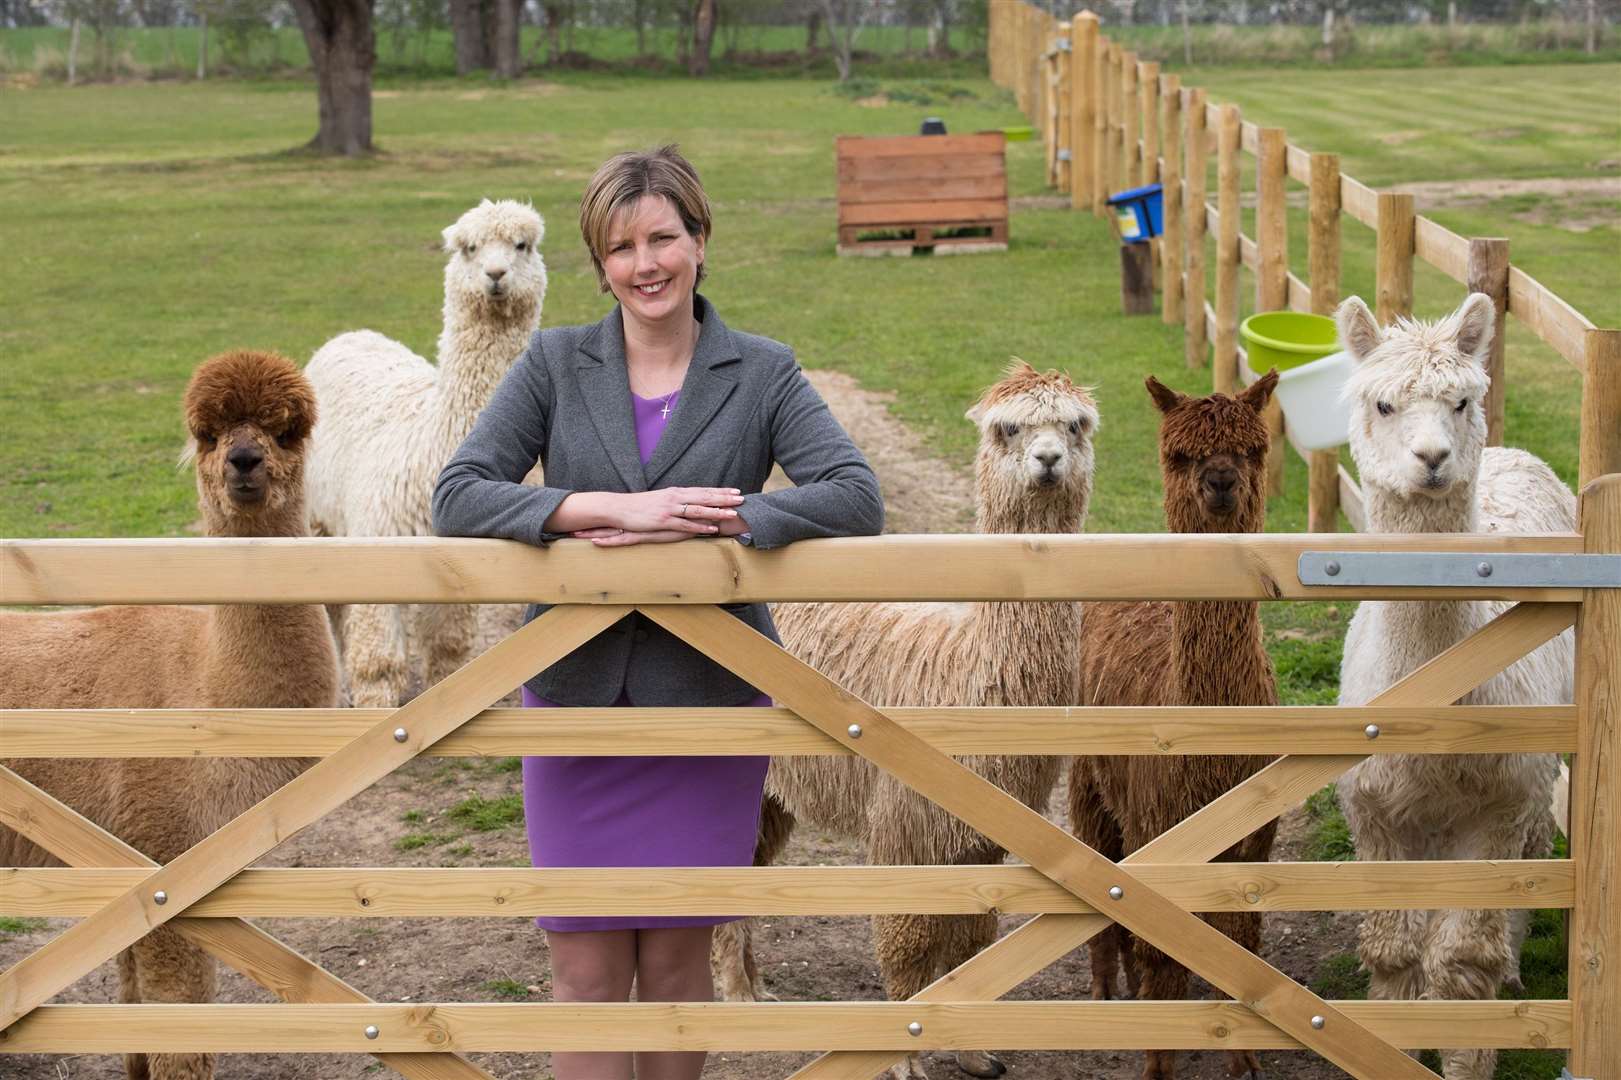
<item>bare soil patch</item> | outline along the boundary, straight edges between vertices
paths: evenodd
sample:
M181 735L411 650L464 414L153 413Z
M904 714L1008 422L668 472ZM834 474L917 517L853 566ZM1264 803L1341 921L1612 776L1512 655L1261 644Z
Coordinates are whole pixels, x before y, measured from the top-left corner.
M520 1000L547 1001L551 980L544 936L526 920L355 919L260 920L266 930L381 1002L511 1001L515 986L526 988ZM448 812L474 794L490 801L517 793L518 777L500 761L421 759L357 796L347 806L282 844L262 866L469 866L528 865L522 825L486 832L466 831ZM891 532L964 532L972 523L972 484L964 471L929 455L917 436L889 415L886 397L865 392L848 376L819 372L810 378L873 462L885 491ZM883 995L865 918L789 917L762 920L755 940L768 989L783 1001L881 1000ZM1289 912L1267 916L1263 956L1293 978L1307 982L1326 958L1346 950L1354 940L1355 915ZM255 1054L222 1057L220 1080L333 1080L390 1075L370 1057ZM1002 1054L1012 1080L1136 1080L1142 1056L1133 1052L1018 1052ZM7 1080L119 1080L125 1075L120 1057L87 1055L0 1057ZM1090 987L1084 948L1019 986L1009 997L1024 1000L1086 999ZM763 1080L785 1076L812 1054L712 1054L706 1075L716 1080ZM856 864L866 861L858 843L804 828L795 835L785 860L798 865ZM1343 1077L1341 1071L1305 1053L1266 1052L1261 1057L1269 1075L1309 1080ZM474 1055L495 1077L528 1079L550 1076L546 1054ZM59 1001L105 1003L118 997L113 965L105 965L60 996ZM0 940L0 968L13 963L69 924L52 919L43 929ZM1186 1080L1225 1080L1224 1054L1182 1054L1179 1076ZM270 995L234 972L221 971L220 1002L272 1002ZM1285 816L1274 859L1299 859L1305 825L1302 813ZM490 640L517 625L518 608L488 608L482 632ZM926 1060L934 1080L961 1080L950 1054L934 1054ZM435 839L404 851L399 841L412 833ZM1064 793L1058 791L1047 815L1061 821ZM1024 920L1010 915L1001 921L1004 934ZM1220 997L1196 979L1194 994Z

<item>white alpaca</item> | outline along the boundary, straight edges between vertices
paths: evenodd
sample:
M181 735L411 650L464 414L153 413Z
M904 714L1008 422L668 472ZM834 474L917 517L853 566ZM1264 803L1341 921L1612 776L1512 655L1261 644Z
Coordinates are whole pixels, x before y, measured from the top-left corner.
M1453 315L1430 324L1403 320L1382 333L1365 304L1352 297L1336 312L1341 342L1359 363L1345 391L1351 406L1350 445L1359 470L1370 533L1574 532L1575 497L1544 463L1523 450L1485 447L1486 356L1495 327L1491 299L1473 293ZM1545 855L1551 838L1550 795L1558 768L1554 754L1384 755L1370 757L1343 778L1338 791L1362 860L1503 859ZM1504 980L1515 980L1526 915L1495 910L1371 911L1361 927L1359 953L1371 976L1370 996L1381 999L1492 999ZM1362 602L1347 631L1339 703L1361 705L1502 612L1506 603L1470 601L1379 602ZM1574 637L1567 631L1460 700L1466 704L1535 705L1570 703L1574 688ZM1496 1062L1494 1050L1449 1050L1442 1055L1447 1080L1490 1080Z
M316 351L306 370L322 409L308 462L311 523L318 534L358 537L432 535L430 500L435 480L539 324L548 279L540 250L545 225L527 204L484 200L443 231L446 263L442 330L436 367L397 342L370 330L341 334ZM359 604L336 612L344 668L352 705L390 707L400 704L409 675L403 607ZM473 639L474 608L463 605L422 605L411 630L431 684L465 663Z
M984 602L980 603L781 604L773 611L785 648L851 692L878 705L1072 706L1079 698L1080 605L1073 603ZM1097 408L1090 393L1059 372L1040 373L1019 361L967 414L981 431L976 463L977 533L1079 533L1092 489ZM1000 864L1003 848L859 757L785 757L771 762L757 863L770 863L786 843L795 821L866 840L872 865ZM876 916L874 943L890 999L903 1001L986 946L996 937L996 916ZM968 756L958 760L1037 810L1045 810L1057 777L1058 757ZM716 965L722 996L733 1000L761 994L743 923L731 923L717 935ZM994 1077L1006 1070L993 1056L979 1051L957 1054L959 1066L979 1077ZM916 1054L892 1071L897 1078L927 1078Z

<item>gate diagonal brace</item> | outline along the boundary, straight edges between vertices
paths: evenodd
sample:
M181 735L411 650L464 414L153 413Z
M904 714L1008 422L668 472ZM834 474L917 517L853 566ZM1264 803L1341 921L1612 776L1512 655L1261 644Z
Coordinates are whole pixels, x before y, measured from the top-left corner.
M1340 1066L1386 1077L1425 1080L1428 1070L1266 963L995 786L803 663L774 642L715 608L648 606L639 611L790 708L819 729L888 772L1135 933L1197 973L1306 1046Z

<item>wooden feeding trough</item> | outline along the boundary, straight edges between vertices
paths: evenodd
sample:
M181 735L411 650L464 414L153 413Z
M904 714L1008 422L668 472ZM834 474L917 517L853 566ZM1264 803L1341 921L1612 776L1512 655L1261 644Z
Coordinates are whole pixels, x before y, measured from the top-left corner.
M838 137L837 142L839 255L908 255L918 248L931 249L937 254L1006 250L1008 213L1004 133L993 132L970 135L928 135L889 137Z

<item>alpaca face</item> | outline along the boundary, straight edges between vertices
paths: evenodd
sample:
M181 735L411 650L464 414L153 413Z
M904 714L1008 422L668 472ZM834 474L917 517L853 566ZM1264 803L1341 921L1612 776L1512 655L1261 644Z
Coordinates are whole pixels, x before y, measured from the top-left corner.
M1038 373L1024 362L1016 362L1002 382L992 386L966 416L980 427L979 466L983 488L987 481L995 490L1037 500L1074 501L1077 492L1089 493L1094 463L1092 439L1098 425L1098 410L1090 393L1059 372Z
M445 274L447 304L488 315L522 318L542 304L548 282L540 248L544 234L544 221L531 207L509 200L491 203L487 198L443 231L444 249L450 255Z
M271 353L244 352L225 353L204 363L194 374L185 397L185 414L191 441L186 454L194 465L200 506L210 535L272 535L302 528L304 443L315 421L315 397L306 379L291 361Z
M1151 397L1161 412L1160 447L1167 527L1176 532L1258 532L1264 524L1266 458L1270 439L1263 414L1279 378L1274 370L1238 395L1215 394L1193 399L1169 389L1150 376L1146 383Z
M1343 391L1351 407L1350 446L1362 478L1399 498L1439 498L1473 482L1487 435L1483 403L1489 380L1484 366L1495 325L1495 314L1489 298L1475 293L1454 314L1431 323L1404 320L1381 332L1365 305L1355 297L1344 302L1337 313L1342 342L1359 364Z

